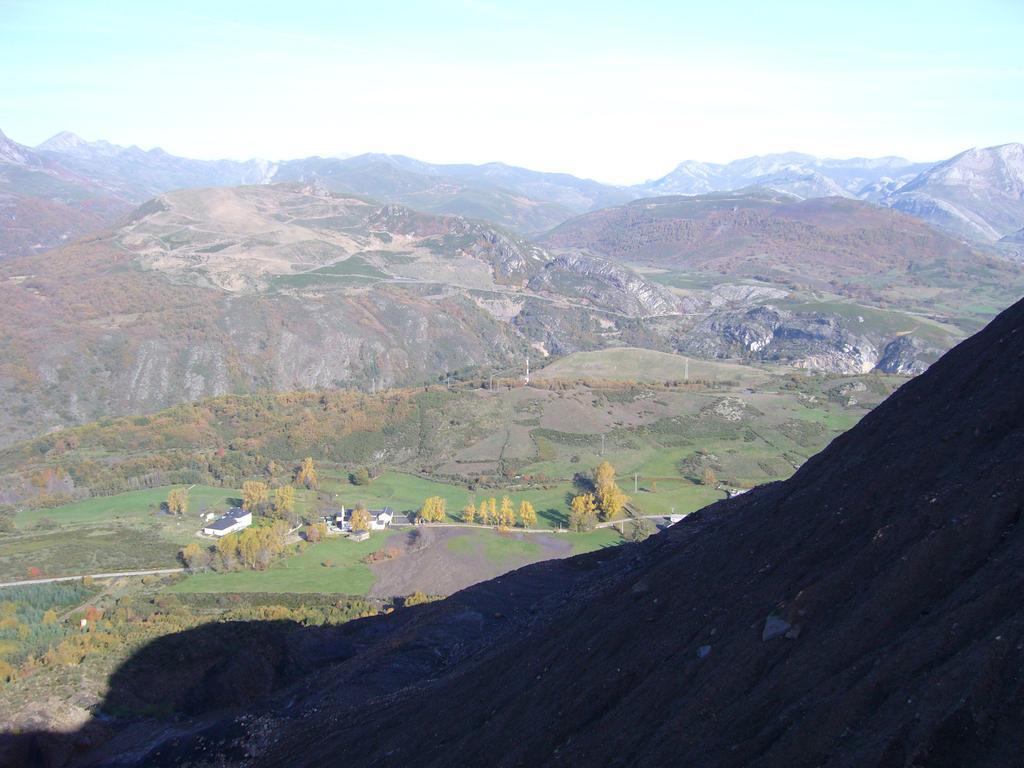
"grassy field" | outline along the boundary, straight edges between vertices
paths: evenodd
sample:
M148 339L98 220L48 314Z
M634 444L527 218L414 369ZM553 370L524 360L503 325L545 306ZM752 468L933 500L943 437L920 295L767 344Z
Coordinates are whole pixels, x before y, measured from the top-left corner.
M46 521L62 526L71 524L120 521L141 521L157 517L170 489L189 486L169 486L102 497L97 497L51 509L22 510L16 515L15 522L19 529L26 529ZM226 510L240 498L240 491L206 486L190 486L189 491L190 506L189 515L196 518L204 511Z
M385 546L392 537L401 536L400 531L373 534L366 542L354 542L344 538L329 538L322 542L307 547L304 552L284 558L265 571L246 570L224 573L211 572L194 574L169 588L174 592L222 592L239 593L262 592L299 593L336 593L350 595L364 595L373 584L373 576L368 566L359 562L363 557Z
M464 486L442 483L396 472L386 472L367 486L355 486L337 479L323 485L336 495L338 502L350 506L363 503L370 507L390 506L399 513L414 513L426 497L436 495L447 499L447 522L461 522L461 510L471 498L477 504L493 496L500 502L502 495L508 495L517 511L521 501L529 501L538 513L537 527L555 529L567 527L571 496L579 492L570 482L560 482L547 489L509 490L482 488L472 492ZM653 476L649 474L641 478L640 493L633 494L632 476L621 475L620 483L640 511L645 514L668 514L674 509L679 513L687 513L724 498L724 493L681 479L670 458L651 450L650 464L636 465L658 470ZM600 462L600 456L592 455L593 466ZM664 459L664 466L657 464L654 459ZM670 479L652 480L667 475Z
M338 503L353 506L362 503L374 509L387 505L400 514L414 514L420 507L424 499L433 496L441 496L447 501L447 522L460 522L462 508L473 498L477 503L493 496L500 502L502 495L509 495L517 511L520 501L532 502L538 514L537 527L557 528L566 524L568 517L567 495L572 492L571 483L559 483L550 489L520 491L483 488L473 492L465 486L429 480L400 472L387 471L365 486L353 486L344 477L326 474L321 487L335 496Z
M170 488L183 486L170 486L90 499L50 509L22 510L15 517L16 533L0 536L0 579L20 579L32 576L60 576L115 571L173 567L178 565L177 554L182 545L195 540L195 534L201 526L200 512L224 510L236 502L241 493L237 490L194 485L190 491L190 512L181 518L165 514L160 510Z
M317 593L365 596L374 583L374 574L370 567L360 561L369 554L390 547L400 547L409 530L392 530L373 534L367 542L354 542L342 537L333 537L307 548L301 553L284 558L265 571L243 570L223 573L209 572L193 574L169 587L168 591L179 593L287 593L302 594ZM530 534L504 536L493 530L467 529L459 535L447 539L442 546L452 565L461 559L472 560L480 555L493 564L515 567L524 562L543 560L546 556L544 547ZM571 554L579 554L622 543L620 535L612 529L602 529L587 533L562 533L557 539L571 544Z
M652 381L684 380L688 372L689 380L718 381L733 381L749 387L766 382L772 374L766 370L753 366L683 357L679 355L638 348L626 347L573 353L536 372L537 379L582 379Z

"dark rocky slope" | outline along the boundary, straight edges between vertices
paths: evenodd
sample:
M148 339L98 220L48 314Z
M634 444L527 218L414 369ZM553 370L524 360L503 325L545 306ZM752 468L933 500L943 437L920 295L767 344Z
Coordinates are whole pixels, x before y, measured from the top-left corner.
M707 509L618 560L529 629L491 646L441 679L353 713L340 708L327 717L331 738L309 741L302 727L285 729L255 764L272 765L296 755L301 764L510 765L1010 765L1022 755L1024 711L1024 528L1019 524L1024 505L1024 308L1021 301L902 389L788 480Z
M110 708L155 699L189 714L187 719L116 724L114 739L78 759L82 765L427 765L1000 766L1015 764L1024 748L1024 527L1019 524L1024 505L1024 302L1020 302L900 390L791 478L708 508L641 545L527 568L434 604L329 630L294 631L284 652L251 660L264 677L292 663L289 688L203 703L196 691L220 678L194 674L182 663L196 633L159 641L126 665L114 680ZM167 659L179 659L179 685L153 685ZM245 679L234 658L230 678Z

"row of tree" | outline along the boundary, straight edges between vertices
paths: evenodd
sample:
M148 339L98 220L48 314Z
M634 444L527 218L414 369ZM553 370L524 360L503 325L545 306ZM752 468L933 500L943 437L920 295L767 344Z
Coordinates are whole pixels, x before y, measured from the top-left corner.
M473 523L477 521L485 525L496 525L501 529L510 529L518 524L525 528L533 527L537 521L537 514L531 502L524 500L520 502L517 515L515 511L512 500L507 496L503 496L499 504L495 497L481 501L478 508L472 500L462 509L462 521L468 523Z
M496 525L499 529L508 530L518 525L528 529L537 523L537 513L531 502L524 500L519 503L518 515L512 501L508 496L503 496L500 502L494 497L481 501L479 507L471 499L461 511L461 520L465 523L470 524L478 522L484 525ZM426 498L418 513L418 520L425 522L441 522L445 520L447 511L445 498L438 496Z

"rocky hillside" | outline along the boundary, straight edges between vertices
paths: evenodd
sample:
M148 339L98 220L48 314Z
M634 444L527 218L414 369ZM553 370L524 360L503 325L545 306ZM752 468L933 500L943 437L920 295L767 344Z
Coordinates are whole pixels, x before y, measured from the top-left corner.
M319 187L286 184L183 191L160 196L136 210L119 229L52 253L9 260L0 269L0 394L5 441L116 414L143 412L209 395L270 389L282 391L350 386L370 388L432 381L448 372L473 367L503 368L536 343L543 355L612 344L642 316L678 310L673 297L628 270L594 271L588 292L560 292L573 273L540 248L482 222L456 217L441 217L330 193Z
M923 292L940 307L1003 302L1003 294L1024 282L1019 271L972 261L962 274L949 266L974 257L960 245L895 212L837 199L798 202L767 194L650 200L585 216L551 232L542 242L559 248L554 252L480 220L429 214L329 191L321 185L277 184L182 191L160 195L132 212L118 228L51 253L9 261L0 268L0 417L4 443L104 417L150 411L198 398L236 392L354 387L370 389L423 383L462 369L500 370L530 354L543 357L614 346L633 346L697 356L773 363L841 373L919 372L964 334L961 328L914 313L889 312L841 301L817 301L809 283L835 290L874 291L864 279L875 275L889 287L900 282L888 270L911 267L907 291ZM625 263L678 264L680 248L691 248L707 280L685 289Z
M882 200L883 204L914 215L930 223L970 239L994 242L1019 230L1024 223L1024 144L1014 143L989 148L968 150L927 170Z
M209 643L206 629L153 643L112 677L109 712L149 709L156 702L183 716L93 723L80 733L78 766L214 764L224 766L301 765L447 765L740 766L1005 766L1019 758L1023 676L1018 653L1024 642L1024 529L1020 524L1024 482L1019 459L1024 445L1024 306L1021 301L899 391L787 480L706 508L645 543L529 567L464 591L442 602L332 629L294 630L268 654L224 655L228 636L250 637L259 627L220 627L221 641ZM27 755L47 737L9 738L7 755ZM431 712L459 712L460 717L424 717Z

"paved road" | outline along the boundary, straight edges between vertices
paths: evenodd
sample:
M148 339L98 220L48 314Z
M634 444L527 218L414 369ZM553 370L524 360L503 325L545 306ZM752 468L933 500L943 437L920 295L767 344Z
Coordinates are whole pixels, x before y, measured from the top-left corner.
M185 572L183 568L170 568L166 569L143 570L108 573L85 574L73 576L54 577L5 582L0 582L0 588L35 584L39 584L80 580L86 577L90 577L94 579L102 579L133 576L160 575Z

